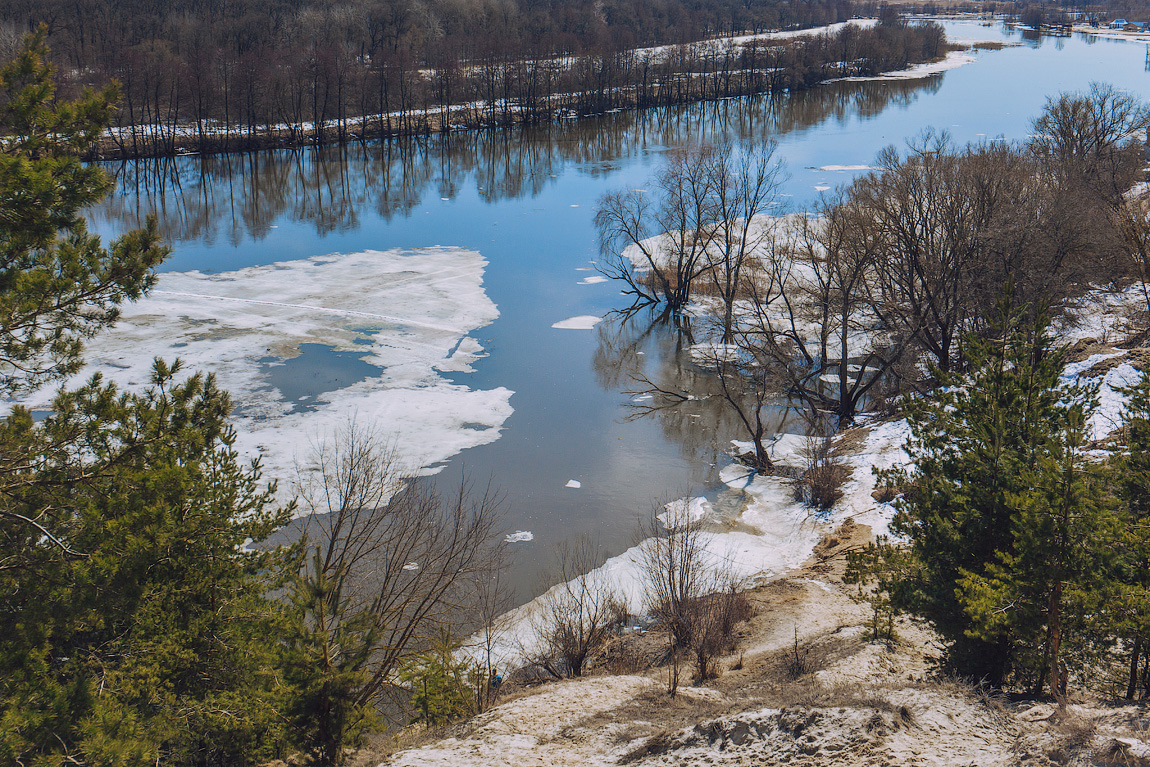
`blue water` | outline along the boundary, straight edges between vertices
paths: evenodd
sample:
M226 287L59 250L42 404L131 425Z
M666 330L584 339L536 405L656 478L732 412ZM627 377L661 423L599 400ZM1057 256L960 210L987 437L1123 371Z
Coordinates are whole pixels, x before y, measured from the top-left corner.
M601 332L552 329L552 323L574 315L602 315L625 304L616 284L578 285L600 255L593 220L597 199L610 190L643 187L669 147L689 141L731 140L742 146L773 139L790 173L781 198L794 210L809 209L820 197L815 187L845 184L858 172L822 171L820 165L868 165L885 145L902 145L929 127L948 131L957 142L1024 138L1049 96L1103 80L1150 98L1150 81L1143 45L1078 38L1024 39L1021 33L971 22L946 23L951 38L1001 39L1021 46L977 53L977 62L925 80L835 84L780 100L750 99L618 115L527 131L489 132L325 150L273 151L231 156L128 163L112 167L122 182L112 199L93 212L93 229L107 237L155 213L174 250L165 270L222 271L333 252L446 245L477 249L489 262L483 282L501 317L474 334L489 354L469 373L451 377L475 388L508 387L514 411L495 443L465 451L447 464L440 481L454 485L464 473L484 485L490 478L505 496L506 527L534 531L534 542L514 544L516 579L528 591L553 542L576 534L597 533L613 553L631 544L637 520L658 504L689 492L714 491L729 439L739 433L720 405L700 402L675 412L634 419L626 391L636 385L618 372L617 333L627 337L630 358L675 381L699 375L675 355L675 334L637 321L621 331L606 323ZM351 376L373 374L355 355L317 348L274 368L275 385L309 398ZM563 487L570 478L583 483L579 491ZM284 377L305 377L297 386Z

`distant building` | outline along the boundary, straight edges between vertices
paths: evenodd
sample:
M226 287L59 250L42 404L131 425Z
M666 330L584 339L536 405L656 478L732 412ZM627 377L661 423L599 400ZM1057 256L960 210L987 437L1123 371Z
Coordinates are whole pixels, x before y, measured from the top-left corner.
M1126 19L1118 19L1110 22L1109 27L1112 29L1124 29L1127 24L1128 23Z

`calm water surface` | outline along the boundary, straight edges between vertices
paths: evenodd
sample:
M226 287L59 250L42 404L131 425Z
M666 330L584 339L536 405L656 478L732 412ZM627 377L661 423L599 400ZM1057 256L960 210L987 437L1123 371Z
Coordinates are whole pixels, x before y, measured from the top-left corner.
M483 284L501 313L498 321L473 333L488 353L471 374L453 374L453 380L475 388L508 387L514 409L497 441L456 455L438 476L441 482L456 484L463 472L483 484L490 478L504 494L508 529L534 531L535 541L513 544L515 577L523 596L533 589L555 541L584 532L598 533L611 554L632 544L637 517L688 491L716 496L729 441L739 433L717 402L643 415L626 392L636 386L628 371L640 365L648 376L688 388L707 383L680 353L682 338L641 318L603 323L597 331L556 330L551 323L575 315L603 315L624 301L612 283L580 285L598 256L593 219L597 199L610 189L642 187L668 148L690 141L729 139L742 145L774 138L790 173L782 198L796 211L814 204L822 188L847 183L855 172L820 170L825 165L866 165L887 144L899 144L929 127L948 130L957 142L1024 138L1048 96L1103 80L1150 98L1147 52L1142 45L1077 37L1026 39L1019 33L974 22L947 22L948 35L957 39L1000 39L1018 46L979 53L974 63L925 80L833 84L776 101L752 98L679 108L624 113L536 130L492 131L335 149L287 151L124 163L111 168L119 177L118 191L92 215L93 228L106 237L134 226L153 211L174 251L164 270L223 271L334 252L446 245L477 249L489 262ZM306 399L378 371L350 354L310 346L286 366L271 367L285 396ZM563 486L571 478L583 484L577 491Z

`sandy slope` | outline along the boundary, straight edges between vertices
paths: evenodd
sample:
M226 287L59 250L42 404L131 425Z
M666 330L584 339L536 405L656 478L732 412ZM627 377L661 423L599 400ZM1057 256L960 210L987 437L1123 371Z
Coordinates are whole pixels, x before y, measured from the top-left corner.
M616 764L668 767L672 765L913 765L943 767L949 765L1150 764L1150 704L1119 704L1081 697L1062 709L1041 700L1008 702L972 687L940 678L935 667L939 639L924 627L902 621L894 645L867 641L869 607L852 599L852 588L842 582L847 554L886 529L890 505L874 501L872 467L884 468L904 462L905 421L874 422L841 441L853 474L813 556L801 567L749 591L756 615L740 629L739 647L723 661L724 673L704 686L681 688L673 699L667 693L668 668L658 665L634 675L596 676L515 691L516 697L467 723L440 741L394 754L386 764L567 767ZM1059 324L1058 333L1074 345L1065 375L1099 381L1101 405L1092 422L1095 439L1107 441L1125 402L1118 388L1133 382L1138 368L1150 363L1150 348L1115 345L1125 332L1125 316L1137 306L1136 295L1098 293L1084 299L1080 316Z
M869 536L868 528L848 524L838 530L801 571L753 590L758 613L744 629L743 647L725 661L727 672L704 687L683 687L673 700L666 693L666 668L635 675L604 675L538 686L470 721L442 740L395 754L382 764L409 767L577 767L625 763L648 767L796 765L825 766L913 765L922 767L1077 764L1150 764L1150 749L1140 737L1149 729L1146 706L1073 703L1061 712L1051 703L1027 701L1010 703L963 684L935 679L932 666L934 637L922 628L905 622L899 629L900 640L892 646L864 640L867 609L853 601L841 579L845 554ZM794 678L786 669L797 638L814 670Z

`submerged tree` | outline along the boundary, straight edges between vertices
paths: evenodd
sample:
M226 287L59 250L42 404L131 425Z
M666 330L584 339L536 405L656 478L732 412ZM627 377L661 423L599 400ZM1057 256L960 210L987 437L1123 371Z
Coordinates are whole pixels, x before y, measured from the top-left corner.
M670 315L679 315L702 288L717 297L722 307L720 314L725 337L729 338L735 321L733 304L746 294L745 279L761 249L770 245L771 221L764 217L776 201L783 174L781 163L775 158L773 143L736 153L731 145L712 146L704 144L686 146L671 153L649 189L610 193L601 198L595 219L606 260L603 273L627 283L627 291L640 304L661 304Z

